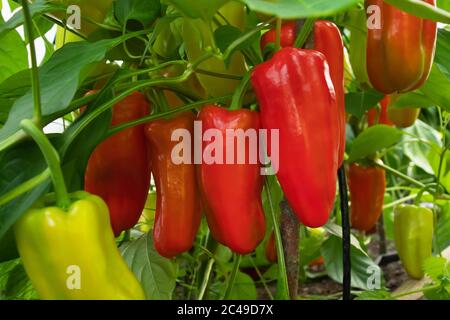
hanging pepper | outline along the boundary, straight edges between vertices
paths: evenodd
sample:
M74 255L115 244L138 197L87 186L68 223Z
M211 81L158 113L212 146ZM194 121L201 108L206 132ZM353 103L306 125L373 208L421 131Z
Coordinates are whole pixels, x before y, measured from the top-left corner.
M345 67L344 66L344 47L340 31L336 25L329 21L316 21L314 31L314 49L324 54L330 69L331 80L332 80L336 96L338 107L339 143L339 158L338 163L340 167L344 159L346 140L346 120L344 78Z
M432 245L434 224L433 213L430 209L411 205L401 205L395 209L394 222L394 226L395 244L402 263L409 276L415 279L420 279L424 277L423 264L426 259L432 255Z
M344 65L344 46L342 40L341 34L337 26L333 23L329 21L316 21L314 28L314 49L324 54L327 61L338 104L338 113L339 135L340 139L339 144L339 166L342 165L344 159L346 140L346 123L344 77L345 68ZM296 22L287 22L282 24L281 37L281 47L290 47L294 46L298 30L298 26ZM267 44L275 42L276 34L276 30L271 30L262 36L261 47L265 48Z
M368 124L369 128L377 124L382 125L393 126L394 124L390 120L388 116L388 107L390 100L389 96L387 94L380 103L380 110L374 107L367 111Z
M262 125L267 130L279 130L279 157L273 157L272 162L274 168L279 168L277 176L286 197L301 222L310 227L321 227L328 221L329 215L333 209L336 190L336 174L338 167L340 138L339 133L338 109L336 97L325 56L318 51L297 49L288 47L277 52L271 60L255 67L252 76L252 82L260 105Z
M394 94L389 97L390 99L387 111L389 119L396 127L401 128L407 128L415 124L420 114L421 110L420 108L396 108L392 107L392 103L393 103L398 99L398 95Z
M104 201L98 197L84 192L80 192L73 196L75 200L66 211L57 207L48 207L49 203L44 200L40 202L22 216L14 226L17 245L26 271L40 298L47 300L92 300L145 299L144 293L138 281L121 256L117 248L109 219L108 209Z
M381 168L372 166L367 167L354 163L350 165L348 175L351 205L351 221L352 227L358 230L367 232L374 228L382 213L386 184L385 171Z
M198 118L202 123L202 136L210 129L216 129L220 134L220 138L224 141L223 145L217 145L217 140L202 143L203 161L197 168L199 185L207 221L212 234L215 239L235 252L241 254L251 253L263 239L265 234L265 217L261 200L261 194L264 180L260 174L260 166L257 161L252 164L250 152L250 144L259 142L245 140L245 146L239 143L237 136L239 130L254 130L257 138L260 127L260 120L259 113L248 110L229 110L211 105L203 107ZM234 157L229 161L225 159L227 144L234 141ZM217 157L216 161L208 161L207 156ZM246 158L239 162L239 153ZM228 136L230 129L234 135ZM219 154L223 152L223 157Z
M186 53L189 61L194 62L205 54L205 49L209 47L215 48L214 32L218 27L212 27L215 23L211 21L207 21L200 19L196 19L184 18L183 27L183 38L185 42ZM199 69L208 72L223 74L234 77L241 77L246 71L244 56L240 52L236 52L232 56L228 65L221 59L214 57L206 60L199 65ZM196 74L201 84L209 95L213 97L217 97L232 94L240 83L239 78L235 79L207 74L203 72ZM221 16L217 16L218 21L223 22L244 31L245 27L246 13L245 5L232 1L225 4L219 11Z
M375 6L380 10L380 17L375 15L368 18L375 20L379 17L379 26L369 27L367 41L367 69L370 81L373 87L382 93L389 94L396 92L408 92L420 88L428 78L434 58L437 32L437 24L433 21L416 17L388 4L382 0L366 0L366 7ZM436 6L436 0L422 0L432 6Z
M108 205L111 217L111 222L115 235L118 236L123 231L131 228L137 223L144 208L148 193L151 173L143 124L135 127L128 128L103 141L94 151L89 160L85 175L85 190L101 197ZM150 107L143 94L136 92L114 106L112 112L112 126L119 125L130 121L139 119L149 114Z
M367 113L369 127L375 125L376 123L390 126L394 126L401 128L406 128L414 125L419 116L421 109L419 108L392 108L391 105L392 98L397 99L396 95L386 95L384 99L380 102L381 108L380 112L375 108L370 109Z
M178 130L183 130L193 136L195 116L191 111L168 120L158 120L146 125L146 133L151 153L152 170L155 181L157 194L156 217L153 231L156 250L164 257L171 258L191 248L201 221L200 201L197 189L195 164L193 162L191 144L183 152L190 151L190 155L182 154L176 156L182 158L174 158L172 154L179 142L172 140L172 136Z

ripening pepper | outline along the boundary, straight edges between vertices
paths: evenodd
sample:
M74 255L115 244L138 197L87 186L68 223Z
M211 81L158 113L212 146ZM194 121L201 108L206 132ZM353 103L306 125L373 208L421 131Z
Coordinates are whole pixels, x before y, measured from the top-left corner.
M423 264L426 259L432 255L432 248L434 224L433 212L429 209L412 205L401 205L394 210L394 229L395 243L398 253L403 265L409 276L415 279L420 279L424 277Z
M345 70L344 55L344 47L340 31L333 22L325 21L315 21L314 32L314 49L324 54L328 64L330 73L338 104L338 113L339 135L340 139L339 144L339 166L343 163L345 151L346 139L346 120L345 103L344 74ZM294 46L298 30L298 26L296 22L287 22L282 25L281 36L281 47L290 47ZM275 42L276 30L271 30L262 36L261 47L264 48L267 44Z
M124 130L108 138L96 147L89 160L85 175L85 190L102 198L107 204L110 211L112 228L117 237L122 231L132 228L138 221L143 211L149 190L151 170L144 129L144 125L138 125ZM117 103L113 108L111 125L113 126L139 119L149 114L150 107L144 95L136 92Z
M367 113L368 122L368 126L371 127L378 124L378 125L382 125L393 126L394 124L390 120L388 116L388 107L390 100L389 96L387 94L380 103L380 110L379 110L375 107L368 110Z
M251 253L264 238L265 234L265 217L262 205L261 196L263 184L263 179L260 173L261 167L258 161L251 161L250 145L259 141L238 139L238 131L254 130L257 138L260 127L260 118L258 112L247 110L229 110L211 105L203 107L197 119L202 122L202 136L210 129L216 129L220 136L208 141L202 141L203 161L197 167L198 182L200 188L203 206L209 227L214 238L219 242L228 247L233 251L240 254ZM229 151L234 150L234 157L226 159L227 144L234 141L234 149L228 147ZM237 134L227 137L227 130ZM223 145L218 144L216 138L224 141ZM223 157L219 154L223 152Z
M185 42L186 53L189 61L193 62L203 56L207 47L214 47L214 32L217 28L214 22L200 19L192 19L185 17L183 24L183 38ZM232 56L228 66L226 66L224 60L214 57L206 60L199 65L199 69L209 72L241 77L246 71L245 61L244 57L240 52L236 52ZM196 74L201 84L209 96L216 97L232 94L240 83L238 79L223 78L201 73ZM244 31L246 18L246 10L244 5L238 2L232 1L227 3L219 10L220 14L224 17L230 25ZM223 21L222 17L218 16L218 21Z
M184 146L180 153L175 153L176 147L180 142L172 140L172 136L178 130L183 130L193 136L195 116L192 112L187 112L168 120L164 119L154 121L146 125L146 134L151 152L152 171L155 180L157 196L155 223L153 229L155 248L164 257L171 258L191 248L201 221L200 199L196 181L196 169L193 160L193 149L191 144ZM187 153L190 149L190 155L181 153L182 151Z
M393 95L389 96L390 101L387 110L388 118L396 127L401 128L407 128L414 125L420 114L421 110L420 108L394 108L392 105L398 97L398 95Z
M348 176L348 180L351 204L351 223L352 227L358 230L367 232L374 228L382 213L386 183L385 171L381 168L373 166L366 167L353 162L349 167Z
M333 209L336 190L336 174L338 167L340 138L339 136L338 105L325 56L320 52L313 50L306 50L287 47L277 52L271 60L255 67L251 79L260 105L262 126L268 130L279 130L279 156L271 159L274 168L279 168L277 176L286 197L301 222L309 227L320 227L326 223ZM271 146L269 146L269 155L271 155Z
M108 209L104 201L99 197L83 192L78 192L74 197L74 201L67 210L56 207L47 206L44 200L39 202L19 219L14 228L17 244L24 266L33 286L41 299L50 300L94 300L145 299L144 293L138 281L121 256L115 242L109 219Z
M422 86L429 76L435 53L437 30L437 24L433 21L416 17L388 4L382 0L366 0L366 7L375 6L379 7L380 15L369 16L369 24L372 19L375 25L368 28L367 45L367 69L370 81L373 87L382 93L389 94L396 92L407 92L415 90ZM421 0L433 6L437 6L435 0ZM377 19L381 21L379 26L376 25Z

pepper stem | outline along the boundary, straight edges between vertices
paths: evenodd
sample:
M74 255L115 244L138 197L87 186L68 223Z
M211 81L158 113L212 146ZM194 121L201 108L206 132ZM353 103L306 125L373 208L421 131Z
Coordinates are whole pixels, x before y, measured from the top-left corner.
M235 92L232 99L231 105L229 109L230 110L238 110L242 108L244 98L250 83L251 74L252 70L249 70L245 75L242 80Z
M240 254L236 254L235 256L233 269L230 277L226 291L226 292L223 299L225 300L229 299L231 293L236 279L242 257Z
M70 200L64 180L64 178L60 164L59 154L50 142L46 136L36 125L32 120L26 119L21 121L21 126L24 131L36 142L44 156L50 170L50 174L52 179L56 194L56 198L57 206L66 210L69 206L71 201Z

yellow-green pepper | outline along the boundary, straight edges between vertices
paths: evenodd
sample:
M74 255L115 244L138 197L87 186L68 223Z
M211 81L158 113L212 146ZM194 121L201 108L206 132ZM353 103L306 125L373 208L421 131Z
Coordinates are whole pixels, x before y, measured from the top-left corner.
M394 227L395 243L399 256L405 269L410 277L416 279L420 279L424 277L423 264L426 259L432 255L432 248L434 224L433 213L430 209L411 205L401 205L395 209Z
M125 300L145 299L145 295L139 282L119 253L110 224L108 208L104 201L99 197L82 192L76 195L76 201L66 210L56 207L47 207L47 203L42 201L25 213L14 226L15 235L19 252L28 275L40 298L47 300Z

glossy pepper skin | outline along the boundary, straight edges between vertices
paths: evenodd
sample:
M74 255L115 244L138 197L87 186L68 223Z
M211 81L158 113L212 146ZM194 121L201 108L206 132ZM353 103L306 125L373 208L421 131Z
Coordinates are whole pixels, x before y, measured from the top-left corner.
M330 69L330 73L336 96L338 107L338 113L339 135L340 139L339 144L339 158L338 162L340 167L342 165L344 158L346 142L346 121L345 98L345 84L344 75L345 71L344 52L344 47L341 34L339 28L333 23L329 21L316 21L314 31L314 49L324 54Z
M152 122L146 126L146 134L151 153L152 170L156 186L157 198L155 222L153 231L155 248L164 257L171 258L191 248L201 221L200 199L196 181L196 169L192 158L189 163L173 163L172 154L174 148L181 142L172 140L172 134L177 130L185 130L193 137L195 114L188 112L168 120L163 119Z
M132 228L138 221L143 211L148 194L151 170L144 129L144 125L140 125L126 129L103 141L94 151L89 160L85 175L85 191L100 196L107 204L110 210L111 222L114 233L117 237L122 231ZM112 112L112 126L117 125L141 118L149 114L150 107L144 95L136 92L126 98L114 106Z
M367 40L367 69L370 81L373 87L382 93L389 94L396 92L407 92L412 91L422 86L429 76L434 58L437 32L437 24L433 21L416 17L400 10L380 0L366 0L366 7L374 5L380 8L381 28L369 28ZM436 0L422 0L427 3L436 6Z
M351 205L351 221L352 227L358 230L367 232L374 228L382 213L386 183L385 173L384 169L377 167L367 167L354 163L352 163L349 168L348 175Z
M402 263L409 276L415 279L420 279L424 277L423 264L426 259L432 255L432 246L434 227L434 223L433 212L429 209L411 205L401 205L394 210L394 226L395 244Z
M388 112L388 107L390 102L390 98L387 94L380 103L380 111L376 108L372 108L367 111L368 124L370 128L371 127L378 124L381 125L393 126L395 124L389 119Z
M240 254L246 254L252 252L263 239L266 231L265 219L261 199L261 194L264 180L260 174L260 166L258 162L254 164L249 161L249 141L245 141L245 163L237 163L238 146L237 139L234 137L234 160L231 165L226 163L226 159L221 159L224 164L207 162L205 156L215 153L216 147L212 141L202 142L203 159L202 164L197 166L198 183L200 188L203 206L209 227L214 238L219 242L228 247L233 251ZM204 106L197 119L202 122L202 134L211 129L218 129L224 142L226 140L226 129L236 130L241 129L245 131L249 129L260 130L260 120L259 113L248 110L229 110L212 105ZM226 154L226 142L223 146L224 158Z
M301 222L308 227L320 227L326 223L333 208L336 190L336 174L339 163L339 127L337 101L325 56L320 52L313 50L305 50L287 47L277 52L271 60L255 67L251 79L260 105L262 126L269 131L273 129L279 130L279 156L272 159L273 167L279 168L277 176L286 197ZM269 145L269 155L271 150Z
M344 47L340 31L336 25L329 21L315 21L314 32L314 49L324 54L327 61L338 105L338 113L339 135L340 139L339 144L339 166L343 163L345 151L346 139L346 123L344 77L345 70L344 55ZM290 47L294 46L297 34L297 22L287 22L282 25L281 36L281 47ZM276 30L271 30L262 36L261 47L264 48L267 44L275 42L276 34Z
M398 100L398 95L390 95L389 98L389 104L387 110L388 118L396 127L401 128L407 128L414 125L418 118L420 114L421 110L420 108L395 108L391 105L397 98Z
M77 198L66 211L57 207L46 207L45 203L40 203L24 214L14 226L15 235L19 251L26 271L40 298L46 300L120 300L145 299L144 293L138 281L121 256L116 246L115 239L110 225L108 209L104 201L96 196L82 192L77 194ZM75 275L74 269L79 272L79 290L69 286L77 283L71 281L71 276Z
M185 42L186 53L189 61L194 62L205 54L204 50L208 47L214 47L214 37L213 33L218 27L209 27L216 25L211 21L205 21L201 19L196 19L184 18L183 27L183 38ZM211 72L226 74L233 76L242 76L246 71L245 60L243 55L239 51L232 56L228 68L225 64L223 60L215 57L209 59L200 64L198 68ZM239 80L224 78L197 73L198 79L209 96L216 97L232 94L240 83ZM225 4L219 11L222 16L225 17L230 25L244 31L246 18L246 10L244 5L238 2L232 1ZM218 16L218 21L223 22L222 18Z

